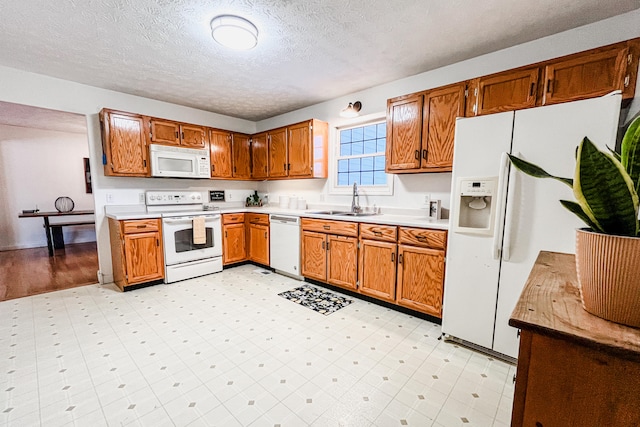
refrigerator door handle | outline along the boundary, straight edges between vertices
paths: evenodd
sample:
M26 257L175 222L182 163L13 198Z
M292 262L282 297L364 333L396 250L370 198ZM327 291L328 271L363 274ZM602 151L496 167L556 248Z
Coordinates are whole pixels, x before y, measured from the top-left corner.
M504 236L502 252L502 258L505 262L510 260L510 252L513 216L515 208L515 203L512 201L511 203L507 203L507 208L505 213L504 230ZM509 187L513 190L515 190L516 184L516 180L517 172L515 168L511 168L511 172L509 174ZM517 157L521 157L520 152L515 152L517 153L512 153ZM512 192L515 198L515 191Z
M506 178L509 165L509 159L507 153L503 152L501 156L498 183L498 189L496 197L497 202L495 219L492 252L493 259L498 260L501 256L500 246L502 234L502 227L504 223L504 204L506 197L505 191L507 182Z

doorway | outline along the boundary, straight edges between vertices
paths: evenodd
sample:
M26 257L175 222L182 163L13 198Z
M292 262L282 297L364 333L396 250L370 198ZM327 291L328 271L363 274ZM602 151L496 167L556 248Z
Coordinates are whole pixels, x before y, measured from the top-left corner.
M93 215L71 215L82 211L93 212L95 204L90 185L90 175L84 171L89 152L86 118L82 115L4 102L0 102L0 301L57 290L97 283L98 263L95 226ZM43 215L53 214L48 219L53 227L46 228Z

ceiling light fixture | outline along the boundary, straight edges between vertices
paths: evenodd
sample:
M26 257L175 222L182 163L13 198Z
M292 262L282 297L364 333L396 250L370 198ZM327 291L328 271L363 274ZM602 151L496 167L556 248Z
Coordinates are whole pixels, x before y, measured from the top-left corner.
M354 118L359 116L359 111L361 110L362 106L361 101L357 101L353 103L349 103L347 107L343 109L340 113L340 116L346 118Z
M232 15L221 15L214 18L211 22L212 37L218 43L226 47L238 50L247 50L251 49L257 45L258 37L258 29L249 21L240 17Z

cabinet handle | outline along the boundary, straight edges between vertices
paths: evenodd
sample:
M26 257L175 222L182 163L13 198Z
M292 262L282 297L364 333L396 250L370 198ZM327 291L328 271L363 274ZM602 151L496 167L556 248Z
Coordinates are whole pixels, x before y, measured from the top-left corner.
M403 264L403 256L401 253L398 257L398 262L399 264Z
M533 81L530 86L530 91L529 95L531 98L534 94L535 83Z
M420 159L420 150L415 150L415 159L418 160Z
M428 150L424 149L422 151L422 158L426 160L427 158L427 151Z
M325 250L325 241L323 241L322 244L322 249Z
M553 80L549 79L547 81L547 93L552 93L553 91Z
M178 139L179 138L179 134L177 130L175 133L175 138Z
M156 240L158 248L160 245L160 243L158 238Z
M376 237L381 237L382 235L382 233L377 231L375 231L374 234Z
M284 163L283 168L286 172L287 169L287 165L288 164Z
M391 256L391 262L394 263L395 263L395 253L392 253Z
M327 241L326 244L326 250L329 251L330 249L330 242Z
M147 162L145 158L143 161L143 166L146 167L147 166Z
M215 172L215 165L211 165L212 172Z
M323 229L328 230L330 230L330 226L328 225L323 225Z
M416 239L421 242L426 242L427 240L427 238L423 236L416 236Z
M265 230L264 236L266 240L267 238L267 232Z
M184 139L184 132L181 133L181 138Z
M136 228L146 228L146 225L137 225Z
M229 237L228 236L228 234L226 230L225 232L225 238Z
M288 163L287 166L287 170L290 171L290 163Z
M235 174L237 170L235 166L233 167L233 171Z

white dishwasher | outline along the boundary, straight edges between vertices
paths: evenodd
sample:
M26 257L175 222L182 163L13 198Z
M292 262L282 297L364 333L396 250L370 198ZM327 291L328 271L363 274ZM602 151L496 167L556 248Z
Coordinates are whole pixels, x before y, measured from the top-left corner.
M295 216L272 214L270 216L270 267L274 268L276 271L298 279L302 279L300 272L300 218Z

